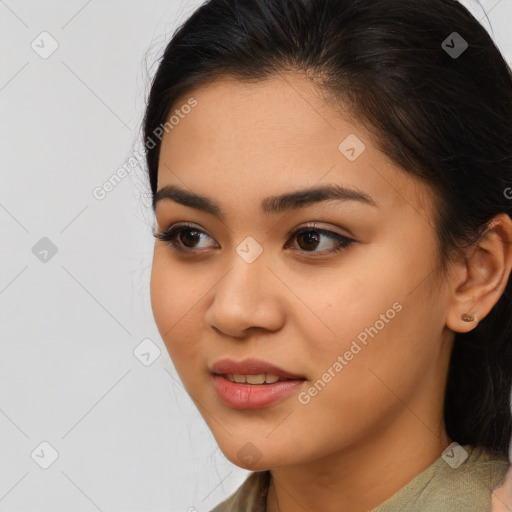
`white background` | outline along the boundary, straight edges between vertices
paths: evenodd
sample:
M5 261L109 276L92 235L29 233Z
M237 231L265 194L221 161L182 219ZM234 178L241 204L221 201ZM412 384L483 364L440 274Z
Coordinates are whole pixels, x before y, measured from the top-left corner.
M156 61L173 31L201 3L197 1L157 0L0 0L0 229L0 512L185 511L192 507L201 512L208 511L234 491L249 473L226 460L191 400L184 392L153 320L149 298L149 279L153 245L149 188L142 169L136 168L100 201L92 193L132 157L139 136L145 98ZM508 61L512 64L512 0L464 1L491 34ZM148 337L162 353L147 367L134 354L135 348ZM43 263L32 251L43 236L49 239L58 251ZM40 52L51 50L52 38L58 43L57 51L43 59L31 46L34 40ZM45 440L59 455L47 470L40 467L52 454ZM489 13L490 26L481 6ZM39 36L44 30L52 36Z

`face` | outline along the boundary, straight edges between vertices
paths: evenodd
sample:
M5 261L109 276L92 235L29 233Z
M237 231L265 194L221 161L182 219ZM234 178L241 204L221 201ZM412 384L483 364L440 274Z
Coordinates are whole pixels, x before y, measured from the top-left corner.
M450 341L445 324L449 293L435 279L433 271L438 263L430 191L424 183L391 162L377 147L371 134L339 107L335 110L306 78L289 74L250 84L231 79L218 80L193 92L175 105L178 110L192 96L198 103L163 136L159 165L156 229L159 234L181 225L181 230L155 242L151 281L151 299L155 321L182 382L204 418L225 455L235 464L255 471L311 462L370 443L402 441L413 432L428 437L440 418ZM226 373L282 375L276 384L231 383ZM170 186L208 198L209 211L174 195L161 192ZM336 187L340 194L308 194L279 201L278 197L314 187ZM282 370L253 364L237 365L254 358ZM236 367L214 365L228 358Z

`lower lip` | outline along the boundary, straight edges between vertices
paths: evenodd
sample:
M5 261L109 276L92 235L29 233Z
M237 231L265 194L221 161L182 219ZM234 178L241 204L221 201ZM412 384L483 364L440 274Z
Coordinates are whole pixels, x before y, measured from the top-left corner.
M300 380L279 381L275 383L258 385L234 383L219 375L213 375L213 380L215 388L220 398L227 406L238 409L257 409L267 407L280 401L295 392L306 381Z

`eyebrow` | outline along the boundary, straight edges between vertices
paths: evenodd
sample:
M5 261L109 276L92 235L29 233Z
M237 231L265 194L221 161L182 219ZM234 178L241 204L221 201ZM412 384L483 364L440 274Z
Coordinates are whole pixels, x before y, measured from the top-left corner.
M260 213L267 215L274 215L282 212L306 207L310 205L330 200L347 201L357 201L374 207L378 207L377 203L368 195L359 190L333 184L322 186L316 186L274 196L270 196L263 199L260 205ZM174 185L166 185L156 192L153 201L153 207L154 211L158 202L164 200L171 200L179 204L199 210L224 219L224 213L220 205L210 198L181 188Z

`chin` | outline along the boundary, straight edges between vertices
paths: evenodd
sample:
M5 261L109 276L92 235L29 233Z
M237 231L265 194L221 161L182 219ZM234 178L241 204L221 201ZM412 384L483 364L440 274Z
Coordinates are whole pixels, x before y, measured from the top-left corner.
M223 446L219 445L219 447L227 459L235 465L243 469L251 471L263 471L287 465L291 462L287 458L278 453L274 449L267 447L263 447L259 448L255 443L248 441L248 442L236 444L232 442L227 446ZM265 456L266 449L271 452L271 456Z

